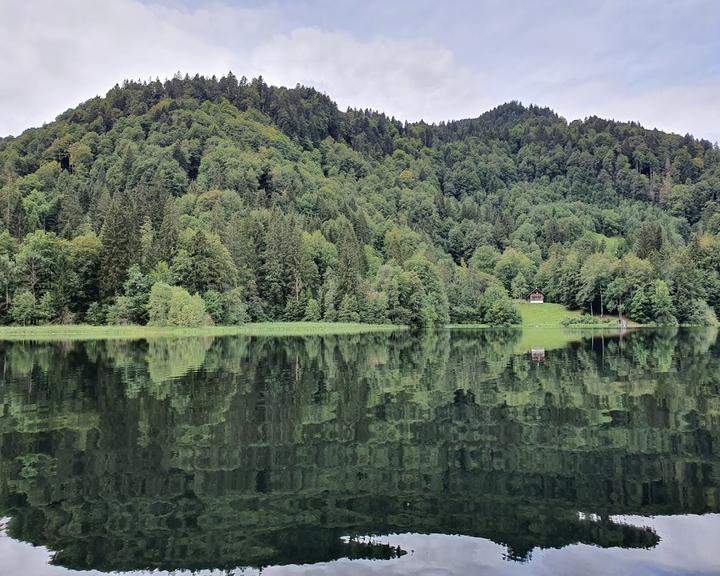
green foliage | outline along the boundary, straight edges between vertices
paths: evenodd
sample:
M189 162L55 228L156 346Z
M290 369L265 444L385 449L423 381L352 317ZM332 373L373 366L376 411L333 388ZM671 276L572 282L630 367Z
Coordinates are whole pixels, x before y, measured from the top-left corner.
M535 274L535 267L532 261L528 256L513 248L508 248L497 260L494 267L494 275L500 280L507 290L511 290L513 280L519 275L525 278L532 278Z
M128 269L136 254L136 246L138 239L136 235L135 224L133 217L134 211L127 193L120 192L113 196L108 212L104 220L101 233L102 249L100 256L101 266L101 275L100 279L101 293L104 298L110 298L119 292L127 277Z
M237 325L249 322L249 316L246 303L244 302L242 291L237 287L222 294L214 290L210 290L203 295L203 299L207 311L213 322L218 325Z
M37 303L36 319L38 323L45 324L51 323L56 317L58 308L56 305L54 298L51 292L45 292Z
M125 325L132 324L133 312L134 314L133 304L132 300L126 296L122 295L116 297L113 303L108 307L106 315L106 323L112 325Z
M383 292L369 291L365 302L365 306L361 313L361 321L370 324L384 324L388 322L388 307L387 294Z
M174 277L173 273L166 261L160 260L148 274L151 285L157 282L163 282L168 284L172 284Z
M275 320L313 318L395 322L424 327L453 322L484 322L491 307L484 294L498 284L519 300L537 286L549 301L597 315L621 313L645 322L707 323L720 313L720 151L708 142L595 118L569 123L549 110L509 102L474 119L432 125L400 122L379 113L355 110L340 112L330 99L307 87L275 88L258 79L247 83L229 75L220 79L198 77L146 83L128 82L61 115L54 123L1 142L0 160L0 325L17 321L10 312L15 292L29 291L44 307L30 322L81 320L107 309L109 322L145 323L147 298L151 284L179 285L192 294L206 294L208 312L216 323ZM509 321L511 308L503 297L492 313L502 323ZM670 303L656 281L666 282Z
M175 257L171 268L176 283L184 287L191 292L206 292L210 290L224 291L235 287L237 282L237 270L228 250L222 243L218 236L208 232L188 229L180 241L180 248Z
M699 326L718 326L718 318L713 309L703 300L695 300L691 300L689 304L685 306L685 312L682 322L688 325Z
M342 322L358 322L360 319L360 308L356 297L351 294L345 294L341 301L337 316L337 321Z
M148 304L149 326L174 326L195 327L209 324L213 321L208 314L203 299L199 294L191 295L183 287L173 286L158 282L152 286Z
M145 324L147 321L147 308L149 296L149 292L152 284L151 279L142 273L139 266L134 265L129 268L127 279L124 284L124 294L127 304L127 316L130 323L137 324Z
M274 210L270 216L262 258L264 262L260 269L260 290L267 304L266 308L272 318L281 318L286 315L288 304L293 300L298 303L302 289L302 282L301 265L302 259L301 232L297 216L284 214Z
M387 301L387 317L391 323L407 325L416 328L424 327L431 322L426 305L426 293L421 280L416 272L404 270L396 265L385 265L380 270L378 276L378 291L385 293Z
M244 324L250 321L250 316L242 292L241 288L235 288L226 292L222 297L222 302L224 314L222 321L223 325L237 325Z
M306 321L319 321L321 318L320 304L316 299L310 298L307 302L303 319Z
M101 305L97 302L92 302L88 307L85 316L85 322L91 325L101 325L105 323L106 319L106 312Z
M495 284L491 284L485 291L480 302L480 307L482 314L482 321L487 324L498 326L502 326L517 325L521 323L521 317L517 308L509 297L507 292L502 286Z
M475 267L460 266L455 271L450 294L450 316L452 321L456 323L483 323L483 295L490 285L499 285L499 281L493 276L487 273L478 271Z
M521 318L519 313L516 308L509 299L503 298L492 302L487 309L484 318L485 323L495 326L507 326L520 324Z
M561 321L561 325L565 327L582 326L611 326L615 324L616 320L612 318L596 316L592 316L588 314L584 314L580 316L566 318Z
M607 302L607 289L615 274L618 264L617 259L602 253L593 253L588 256L580 270L580 284L576 299L577 303L582 307L589 307L591 313L598 312L603 315Z
M423 256L415 256L405 262L405 269L416 274L421 282L425 296L423 307L423 326L430 326L446 324L449 320L449 305L446 290L437 266Z
M23 290L15 294L9 311L10 315L14 322L23 326L33 324L39 319L36 299L33 293L28 290Z
M647 323L654 320L654 312L652 308L652 303L645 287L640 286L634 293L630 302L629 312L632 319L641 323Z
M422 239L421 235L407 227L392 227L384 236L385 253L388 260L392 260L401 265L413 255L419 247Z
M85 313L92 302L97 302L100 298L100 279L102 242L93 232L74 237L69 244L69 270L66 271L69 297L68 305L71 311L81 316Z
M52 290L61 291L64 279L67 252L64 248L63 242L53 234L38 230L25 237L18 250L16 261L23 284L34 294L36 295Z
M669 288L666 282L662 280L655 280L653 290L650 298L654 321L658 324L665 325L672 325L677 323L675 308L672 301Z
M511 288L510 292L513 298L518 299L523 299L529 296L530 290L530 285L527 280L523 272L519 272L513 279L511 283Z
M222 295L215 290L210 290L203 294L203 299L205 303L206 309L215 324L224 324L225 312L222 300Z
M495 268L495 266L500 256L500 254L495 247L488 245L481 245L476 248L469 263L472 268L481 272L492 274Z
M8 254L2 254L0 257L0 319L7 319L12 301L12 295L18 283L19 277L19 273L18 268L14 260Z

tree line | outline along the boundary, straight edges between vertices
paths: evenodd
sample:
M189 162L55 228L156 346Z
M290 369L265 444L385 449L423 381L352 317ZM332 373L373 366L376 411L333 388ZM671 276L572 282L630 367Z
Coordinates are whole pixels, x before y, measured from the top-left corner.
M538 287L552 301L593 314L620 313L643 323L713 324L720 308L720 150L707 141L595 118L569 123L549 110L509 102L475 119L438 124L404 123L370 110L341 110L326 96L306 87L279 88L229 75L220 79L177 76L164 82L128 82L59 116L53 123L0 141L0 323L132 323L162 325L232 324L268 320L306 320L390 322L421 327L452 323L518 324L517 300Z

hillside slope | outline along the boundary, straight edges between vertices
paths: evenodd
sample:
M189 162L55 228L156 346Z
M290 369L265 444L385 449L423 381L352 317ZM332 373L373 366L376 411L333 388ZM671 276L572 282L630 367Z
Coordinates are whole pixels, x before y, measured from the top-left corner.
M709 142L596 118L568 123L550 110L509 102L475 119L440 124L404 123L372 111L340 111L328 97L310 88L278 88L228 75L222 78L177 77L165 82L127 83L62 114L55 122L0 141L0 322L192 323L234 323L250 320L328 320L389 322L422 326L446 322L514 323L519 315L510 298L521 297L538 286L550 301L590 311L622 312L641 322L708 323L720 307L720 150ZM164 296L173 301L175 308L158 306ZM151 286L158 285L153 308Z

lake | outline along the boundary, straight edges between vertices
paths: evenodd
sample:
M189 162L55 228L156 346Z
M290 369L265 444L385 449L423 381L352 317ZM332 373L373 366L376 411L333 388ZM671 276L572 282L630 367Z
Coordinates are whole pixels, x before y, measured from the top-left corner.
M432 575L720 574L720 341L717 330L666 329L604 334L509 330L449 330L415 335L403 332L342 336L173 338L133 341L0 342L0 575L37 576L103 573L255 574Z

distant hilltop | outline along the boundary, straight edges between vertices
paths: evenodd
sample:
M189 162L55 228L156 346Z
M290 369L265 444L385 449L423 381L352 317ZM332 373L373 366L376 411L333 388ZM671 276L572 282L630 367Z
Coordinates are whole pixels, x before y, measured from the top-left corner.
M164 82L127 82L60 115L54 122L0 142L0 324L105 323L235 324L248 321L307 320L404 324L421 328L449 323L516 324L520 322L517 303L537 287L547 301L596 315L615 314L646 324L713 324L720 309L720 150L710 142L594 117L569 123L549 109L510 102L472 119L436 124L402 122L375 111L350 109L342 112L328 96L308 87L283 88L230 75L219 78L177 76ZM174 299L174 308L152 308L150 295L156 285L156 301Z

